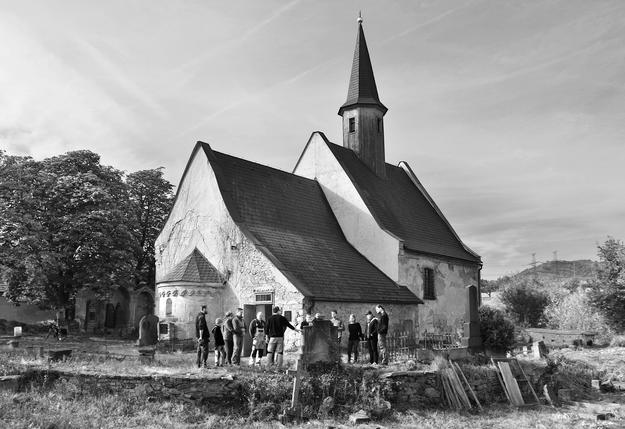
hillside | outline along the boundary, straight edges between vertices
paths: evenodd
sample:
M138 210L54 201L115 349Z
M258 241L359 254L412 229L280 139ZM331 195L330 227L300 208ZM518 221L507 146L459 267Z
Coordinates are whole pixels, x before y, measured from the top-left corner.
M537 264L536 268L531 267L513 275L501 277L495 280L482 280L482 290L485 292L497 290L511 283L515 283L536 280L538 285L548 288L559 287L573 281L586 282L595 278L599 263L591 260L582 260L570 261L558 260Z

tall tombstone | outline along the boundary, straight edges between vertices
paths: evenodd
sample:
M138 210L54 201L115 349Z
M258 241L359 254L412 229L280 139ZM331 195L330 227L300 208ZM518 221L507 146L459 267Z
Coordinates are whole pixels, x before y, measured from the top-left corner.
M155 345L158 340L158 328L159 318L154 315L145 315L140 319L139 326L139 335L138 346L148 346Z
M480 334L478 300L478 291L476 285L468 285L466 289L467 298L465 306L465 316L464 333L462 341L462 345L473 350L479 350L482 346L482 342Z
M302 329L303 340L302 357L305 365L322 362L329 363L333 363L338 362L340 358L339 354L338 335L337 328L330 320L316 319L311 325L307 326Z

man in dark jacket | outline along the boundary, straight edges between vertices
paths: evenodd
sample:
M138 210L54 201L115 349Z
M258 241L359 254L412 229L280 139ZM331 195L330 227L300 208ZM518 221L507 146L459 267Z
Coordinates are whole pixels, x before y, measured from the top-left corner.
M367 311L367 324L365 327L365 340L367 340L367 345L369 348L369 363L374 365L378 365L378 319L376 319L370 311Z
M225 314L225 319L222 327L222 331L224 340L224 346L226 354L226 360L228 365L232 365L232 358L234 345L233 338L233 326L232 321L233 313L229 311Z
M198 368L201 368L203 363L204 368L207 368L207 361L210 335L209 332L205 317L206 313L206 306L202 306L200 312L196 318L196 335L198 344L197 351L197 364Z
M378 343L382 357L382 365L388 365L389 360L388 353L387 343L386 339L388 331L389 323L389 318L387 313L382 305L378 304L376 307L376 312L378 315Z
M281 368L283 361L284 339L284 333L287 327L297 332L301 332L300 330L291 325L289 321L285 317L281 315L281 309L276 305L273 309L273 314L267 321L266 326L269 339L267 347L267 358L269 365L273 365L273 356L275 352L276 356L276 363L279 370Z
M238 308L235 316L232 320L232 324L233 342L234 348L232 358L232 363L235 365L240 365L240 360L242 351L243 343L243 339L246 331L246 327L245 322L243 319L243 308Z

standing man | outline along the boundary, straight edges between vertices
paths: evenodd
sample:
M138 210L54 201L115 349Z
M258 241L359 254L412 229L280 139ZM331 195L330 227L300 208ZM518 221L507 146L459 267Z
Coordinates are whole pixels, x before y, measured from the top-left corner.
M382 356L382 365L388 365L389 358L388 355L387 341L386 340L388 331L389 323L389 318L387 313L382 305L378 304L376 307L376 312L378 315L378 343L380 348L380 352Z
M366 314L366 319L367 321L365 331L365 338L367 341L369 352L369 359L371 364L377 365L379 357L378 356L378 320L374 318L372 312L368 311Z
M225 314L225 319L222 327L222 331L224 340L224 346L226 354L226 360L228 365L232 365L232 359L234 343L233 340L233 326L232 321L233 313L229 311Z
M285 317L281 315L280 307L276 306L273 309L273 314L268 320L266 325L267 327L267 335L269 338L267 349L267 359L269 365L273 365L273 361L274 353L277 354L276 363L279 370L283 362L284 340L284 333L287 327L297 332L301 332L300 330L291 325L289 321Z
M207 310L204 304L196 318L196 335L198 344L197 351L197 364L198 368L201 368L203 363L204 368L207 368L207 362L209 343L210 336L208 328L205 317Z
M336 310L332 310L331 312L331 316L330 320L335 327L337 327L337 333L338 339L337 337L338 345L338 355L341 356L341 344L342 336L343 332L345 329L343 322L338 318L337 314L338 314Z
M243 343L243 339L246 331L246 327L243 318L243 308L237 308L236 314L232 321L233 331L233 339L234 347L232 359L232 363L235 365L240 365L240 360L242 351Z
M258 312L256 318L250 323L249 332L252 339L252 348L249 360L249 365L260 364L264 352L266 340L264 313L262 312Z

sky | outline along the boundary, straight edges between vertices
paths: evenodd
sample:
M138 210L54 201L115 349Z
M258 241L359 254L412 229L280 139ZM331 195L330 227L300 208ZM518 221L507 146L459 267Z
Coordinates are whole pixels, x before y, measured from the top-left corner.
M355 1L318 0L180 1L144 0L124 1L0 1L0 148L14 155L29 155L37 159L85 148L101 154L102 162L128 172L164 166L167 179L177 185L196 140L208 142L214 149L291 172L312 131L323 131L332 142L343 144L338 108L345 101L356 35L358 11L362 11L364 27L381 101L390 109L385 117L386 161L392 164L407 161L465 243L483 257L483 278L491 279L527 268L534 252L538 261L561 260L596 259L597 245L611 236L625 240L625 2L621 0L479 0Z

